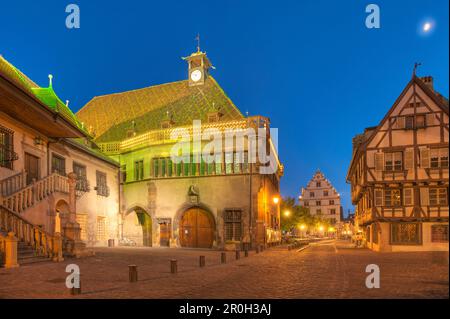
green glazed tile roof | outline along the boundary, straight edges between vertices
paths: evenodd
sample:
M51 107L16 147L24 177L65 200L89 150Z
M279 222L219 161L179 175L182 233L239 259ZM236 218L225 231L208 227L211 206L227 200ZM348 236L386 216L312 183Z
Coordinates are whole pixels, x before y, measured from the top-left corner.
M87 134L86 130L84 130L81 123L71 110L60 99L56 94L51 86L44 88L40 87L17 68L0 55L0 73L17 86L29 94L37 98L45 105L52 110L59 113L67 120L76 126L82 131Z
M222 114L221 121L230 121L244 118L242 114L224 92L215 80L210 75L206 80L204 85L190 86L187 80L164 84L126 92L95 97L78 112L77 116L86 124L86 128L91 128L95 133L97 142L119 141L125 139L129 130L133 129L134 120L134 129L137 134L143 133L147 131L161 128L161 122L167 120L169 116L174 126L191 125L193 120L198 119L206 122L208 113L216 110Z

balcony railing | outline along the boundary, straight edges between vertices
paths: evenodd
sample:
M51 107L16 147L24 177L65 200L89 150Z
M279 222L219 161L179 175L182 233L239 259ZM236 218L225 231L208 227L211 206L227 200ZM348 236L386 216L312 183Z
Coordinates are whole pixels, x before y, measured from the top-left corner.
M172 132L183 129L186 132L191 136L193 136L193 125L188 126L154 130L120 141L104 143L99 143L98 145L103 153L110 155L118 154L122 152L131 150L135 148L169 143L175 143L178 139L171 138ZM269 121L267 118L260 116L255 116L244 119L232 121L208 123L200 125L202 130L213 128L220 130L230 129L239 130L243 130L249 128L269 128Z

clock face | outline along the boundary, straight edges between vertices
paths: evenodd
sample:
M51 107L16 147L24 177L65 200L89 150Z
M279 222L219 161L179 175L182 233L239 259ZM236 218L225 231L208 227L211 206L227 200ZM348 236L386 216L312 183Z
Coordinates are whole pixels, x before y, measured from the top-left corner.
M199 70L195 70L191 73L191 77L190 75L192 81L197 82L201 79L202 75L202 72Z

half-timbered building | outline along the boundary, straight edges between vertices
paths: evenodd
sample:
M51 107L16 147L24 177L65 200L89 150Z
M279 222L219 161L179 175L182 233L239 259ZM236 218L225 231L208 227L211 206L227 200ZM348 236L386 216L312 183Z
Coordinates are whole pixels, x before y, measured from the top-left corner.
M355 223L357 228L364 230L366 242L369 248L378 251L448 250L448 218L449 214L448 199L449 175L448 149L449 145L449 101L434 89L432 77L419 78L415 74L388 112L378 125L367 129L353 138L353 154L347 177L351 185L352 202L356 206L355 215Z

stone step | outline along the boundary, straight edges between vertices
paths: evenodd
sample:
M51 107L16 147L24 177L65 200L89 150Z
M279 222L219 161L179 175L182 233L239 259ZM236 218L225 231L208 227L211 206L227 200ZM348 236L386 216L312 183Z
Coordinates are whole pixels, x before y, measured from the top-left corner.
M51 258L47 257L38 256L34 256L32 257L22 258L18 258L18 264L21 265L26 265L38 263L51 261Z

